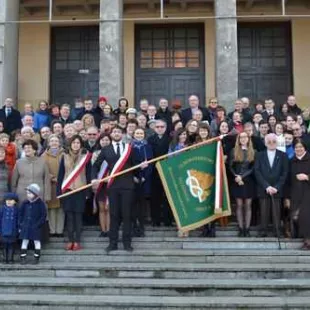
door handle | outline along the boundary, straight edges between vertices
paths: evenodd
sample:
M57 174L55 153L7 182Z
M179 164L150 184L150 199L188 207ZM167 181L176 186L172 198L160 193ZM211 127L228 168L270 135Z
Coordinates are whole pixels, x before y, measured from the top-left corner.
M81 74L89 74L89 69L79 69L78 73L79 72Z

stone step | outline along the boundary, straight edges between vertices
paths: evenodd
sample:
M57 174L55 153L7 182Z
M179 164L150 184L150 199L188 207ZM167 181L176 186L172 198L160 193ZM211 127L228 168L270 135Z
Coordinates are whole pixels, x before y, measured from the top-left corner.
M145 230L148 231L174 231L176 230L176 226L175 224L172 226L163 226L163 225L159 227L156 226L154 227L150 225L145 225ZM217 224L216 225L216 229L219 230L233 229L236 230L238 229L238 224L235 222L230 222L227 226L223 226L223 227ZM99 231L99 226L93 225L89 226L85 225L83 227L83 231ZM251 225L251 229L257 229L260 227L256 225L253 225L252 227ZM122 225L120 228L121 231L122 227ZM200 227L199 229L196 230L200 230Z
M168 262L181 263L185 261L191 263L248 263L249 261L253 263L310 263L310 256L300 256L296 254L295 256L271 256L269 255L253 256L245 254L244 255L216 256L207 256L203 255L199 256L152 256L138 255L132 256L126 255L120 256L105 255L104 250L98 251L87 250L83 251L78 254L73 252L69 253L63 250L47 250L43 252L42 261L50 263L55 262L132 262L155 262L159 263L164 262Z
M250 263L246 264L234 263L162 263L153 263L103 262L95 263L89 262L86 264L82 262L59 262L47 263L43 262L38 265L0 265L0 275L3 277L44 277L101 278L133 278L192 279L274 279L281 279L285 278L290 279L297 278L306 279L310 277L310 264L267 263L263 264ZM33 258L28 256L29 263Z
M115 309L131 310L136 309L151 309L156 310L171 309L179 309L186 310L197 309L201 310L210 309L253 309L257 310L266 309L271 309L275 310L282 309L310 309L310 297L293 297L289 296L273 297L208 297L191 297L149 296L111 296L107 295L95 296L91 294L87 295L74 295L44 294L0 294L0 305L1 309L24 310L47 310L81 310L89 309L93 310L106 309L110 310Z
M26 277L10 278L0 277L0 288L1 294L32 294L34 291L37 294L65 294L69 295L73 294L86 295L90 294L95 295L110 295L165 296L197 296L201 297L208 296L221 296L225 297L232 296L246 297L253 296L282 296L305 297L310 296L310 279L262 279L254 281L253 280L237 279L233 281L230 279L172 279L133 279L110 279L66 278L34 278Z
M148 237L176 237L177 235L177 231L175 228L174 230L164 231L145 231L145 236ZM216 233L216 237L237 237L238 235L238 230L236 229L227 229L223 230L217 230ZM95 231L83 231L82 236L87 238L89 237L96 238L99 236L100 232L101 231L97 230ZM189 233L190 237L199 237L201 233L201 231L195 230L197 231L192 231ZM259 232L258 230L251 230L250 232L251 236L256 237L258 236ZM54 240L54 237L50 239ZM120 232L121 236L122 232Z
M135 249L163 249L161 248L170 249L235 249L259 249L263 250L270 249L278 249L278 242L276 238L224 238L207 239L207 240L187 238L134 238L132 244ZM99 247L105 247L109 244L107 239L102 240L86 242L87 240L81 242L84 249L96 249ZM302 246L301 240L297 239L295 240L285 239L281 239L281 247L284 249L298 249ZM59 240L48 243L45 248L50 249L62 249L64 246L64 240Z

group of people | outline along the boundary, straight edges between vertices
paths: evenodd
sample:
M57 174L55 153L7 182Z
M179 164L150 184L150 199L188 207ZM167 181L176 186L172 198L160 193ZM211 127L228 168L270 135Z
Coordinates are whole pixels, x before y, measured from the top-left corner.
M41 101L36 112L30 103L26 103L22 112L15 109L12 98L6 99L0 113L0 198L3 206L0 213L0 235L4 243L3 250L6 263L12 261L14 244L18 238L22 239L21 252L22 261L26 261L29 240L34 242L35 263L39 261L41 245L41 228L48 221L50 236L63 238L65 227L68 234L68 242L65 247L69 251L81 250L81 235L83 224L83 212L98 214L101 232L100 237L109 238L108 252L118 249L119 229L122 222L122 241L125 250L132 251L131 237L143 237L147 220L154 226L172 226L174 221L159 175L153 165L147 165L148 160L173 152L217 136L221 136L231 196L239 228L238 236L250 237L250 227L254 220L261 225L260 236L267 236L271 217L275 234L284 231L287 237L304 237L303 249L310 249L310 229L308 223L309 211L307 203L309 193L310 161L309 109L302 110L298 107L295 96L289 96L286 102L278 107L272 99L257 102L251 106L249 98L236 99L232 112L228 113L214 97L205 105L201 105L196 94L188 97L188 108L182 109L178 101L171 104L164 98L160 99L158 105L151 104L143 98L135 108L130 107L127 98L120 98L115 110L104 96L95 103L90 99L77 99L72 107L68 104L56 105ZM139 164L139 168L105 182L99 181L105 177ZM201 236L215 237L215 222L202 228ZM180 231L179 238L189 235ZM220 224L224 226L228 219L222 219ZM74 191L90 184L85 190ZM56 198L64 194L63 199Z

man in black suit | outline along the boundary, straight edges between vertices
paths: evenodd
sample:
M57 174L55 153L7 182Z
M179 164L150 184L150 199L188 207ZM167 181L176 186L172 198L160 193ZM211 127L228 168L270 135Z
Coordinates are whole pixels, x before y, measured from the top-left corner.
M91 127L87 128L86 135L87 139L85 142L84 146L88 151L92 153L100 149L100 145L98 139L99 135L99 131L97 127L93 126L89 126Z
M106 251L108 253L118 249L118 239L120 220L122 217L123 227L123 234L122 239L125 250L130 252L134 250L131 246L131 210L134 192L134 172L129 172L121 176L115 178L107 183L110 212L111 224L109 237L110 241ZM112 144L103 148L93 166L92 173L92 183L95 188L99 184L97 177L103 162L106 161L108 165L108 168L111 174L130 168L134 165L132 155L129 150L128 152L129 145L122 142L123 130L119 127L114 127L111 132ZM130 154L129 155L126 160L126 154ZM119 166L119 170L114 169ZM147 167L142 165L141 168Z
M283 189L288 173L288 164L289 166L287 155L283 152L277 150L277 136L274 134L268 134L265 138L265 142L267 149L257 154L255 161L255 174L257 182L257 192L260 204L261 218L261 237L266 237L270 217L270 213L272 213L273 223L276 228L280 229L280 211L281 199L283 196ZM272 200L274 203L272 206Z
M297 122L293 124L292 127L293 134L295 139L299 138L300 139L306 144L307 150L309 153L310 151L310 135L307 133L303 133L302 129L299 123L297 123Z
M234 111L230 112L228 115L229 119L233 120L233 116L234 112L239 112L241 114L242 118L242 123L244 124L248 122L251 122L252 118L252 117L247 111L243 109L244 105L241 99L237 99L234 104Z
M21 129L23 127L21 119L21 115L19 111L13 108L14 104L12 98L8 98L4 100L4 105L2 109L0 109L0 120L3 124L4 126L4 130L7 134L11 134L11 132L17 129Z
M207 120L210 124L211 121L209 113L207 109L207 108L199 106L199 100L198 96L194 95L191 95L188 100L189 105L190 107L183 110L182 109L181 118L184 126L185 125L186 125L188 121L192 119L193 117L193 113L197 110L201 110L203 114L203 121Z
M154 169L152 178L151 193L151 202L150 200L152 222L153 226L160 226L161 222L161 215L163 215L163 219L165 226L171 226L172 220L172 214L170 209L168 203L159 175L156 169ZM167 133L167 123L163 120L156 120L155 129L155 133L149 137L148 142L152 149L153 154L154 158L168 153L170 141L169 135Z
M269 116L276 116L274 117L278 118L277 111L276 113L275 106L275 102L271 99L266 99L265 102L264 107L265 105L265 109L262 113L262 116L265 121L267 121Z
M94 108L94 105L92 100L90 99L85 99L84 102L84 108L77 117L77 119L81 120L85 114L91 114L94 118L95 124L99 129L100 127L100 125L101 117Z

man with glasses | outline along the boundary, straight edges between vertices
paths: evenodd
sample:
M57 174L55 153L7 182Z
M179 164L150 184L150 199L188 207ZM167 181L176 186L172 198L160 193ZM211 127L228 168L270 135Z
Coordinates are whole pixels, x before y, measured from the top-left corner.
M209 113L210 117L210 119L211 121L216 118L216 113L218 105L218 102L217 98L211 98L209 101L209 103L207 109Z
M257 154L255 161L255 165L254 169L257 182L257 193L260 205L261 221L261 237L266 237L268 232L268 225L270 221L270 214L272 214L272 220L276 234L280 227L280 211L281 199L283 196L283 189L288 173L288 159L286 154L278 150L277 149L277 136L273 133L265 136L265 144L267 149Z
M92 126L88 128L86 134L87 139L85 143L85 147L88 151L92 153L95 151L100 149L100 146L98 142L99 132L98 128L94 126Z
M189 108L182 110L181 118L182 118L183 125L186 125L189 120L193 119L193 115L197 110L201 110L203 114L203 121L207 120L210 124L211 121L209 113L207 109L208 108L203 107L199 105L199 100L198 96L194 95L191 95L188 100Z
M302 139L305 144L306 144L308 152L309 150L310 152L310 135L306 133L303 132L301 127L299 123L298 124L297 122L293 124L292 127L293 134L295 139L298 138Z
M170 226L172 222L172 214L169 207L168 203L160 178L156 169L153 170L151 193L151 214L152 222L153 226L161 226L161 214L163 217L163 221L166 226ZM163 120L156 120L155 127L155 134L149 137L148 142L152 148L153 156L154 158L168 153L170 141L169 135L167 133L167 123Z

